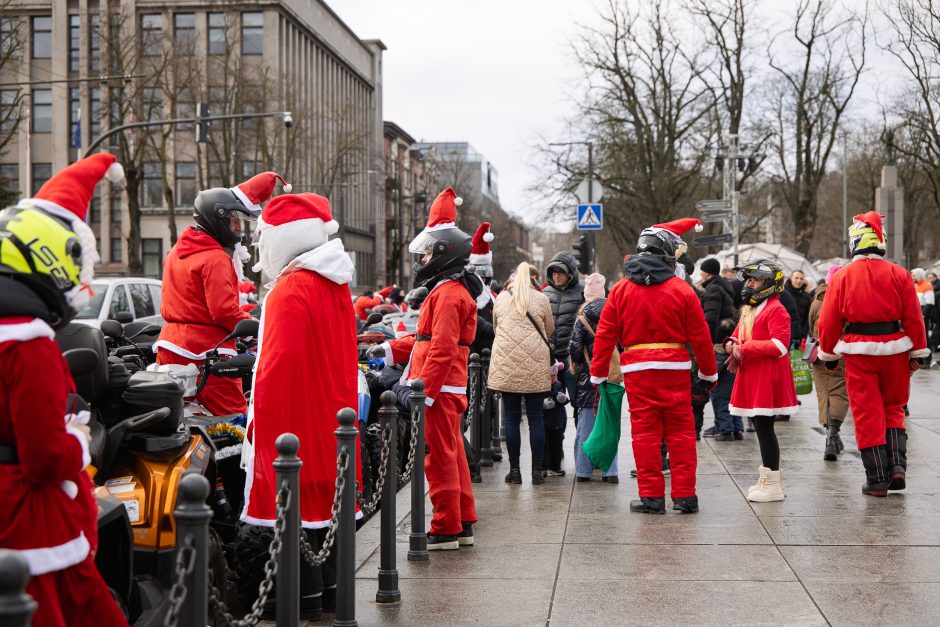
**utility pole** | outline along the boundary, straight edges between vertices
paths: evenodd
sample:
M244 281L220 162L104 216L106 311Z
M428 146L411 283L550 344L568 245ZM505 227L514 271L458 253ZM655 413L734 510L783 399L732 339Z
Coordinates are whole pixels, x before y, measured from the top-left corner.
M738 193L736 189L736 175L738 156L738 135L730 135L730 147L725 159L725 199L731 201L732 221L732 232L733 236L732 245L733 262L736 267L739 262L739 236L740 238L739 220Z
M848 212L847 205L847 132L843 130L842 138L843 140L842 165L843 175L843 226L842 234L843 244L843 258L847 259L849 255L848 246L848 220L847 216Z
M594 176L593 149L593 142L585 142L588 149L588 204L594 204L594 192L593 188ZM595 269L596 250L595 247L595 235L593 231L588 231L588 241L590 250L587 261L589 271L594 273Z

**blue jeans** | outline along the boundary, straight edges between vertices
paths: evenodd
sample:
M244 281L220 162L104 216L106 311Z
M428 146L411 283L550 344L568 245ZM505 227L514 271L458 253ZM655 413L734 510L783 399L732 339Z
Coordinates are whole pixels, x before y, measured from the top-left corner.
M587 456L582 451L581 446L589 437L596 421L596 416L595 411L591 408L583 408L578 411L578 423L576 429L575 446L576 475L580 477L591 477L595 467ZM602 474L605 476L614 476L618 475L618 455L614 459L609 469Z
M715 414L716 432L720 434L729 434L743 431L743 422L741 416L732 416L729 410L730 398L728 398L711 393L711 402Z
M547 393L537 393L525 394L502 392L502 396L504 411L505 436L510 465L517 468L519 463L521 444L521 435L520 428L522 416L522 405L524 400L529 429L529 439L533 462L541 464L545 448L545 432L543 420L543 403Z

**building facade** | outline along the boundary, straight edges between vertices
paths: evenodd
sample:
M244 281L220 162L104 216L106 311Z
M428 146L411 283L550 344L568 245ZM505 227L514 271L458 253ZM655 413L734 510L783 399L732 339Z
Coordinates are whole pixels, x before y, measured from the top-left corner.
M382 86L382 42L361 40L321 0L17 0L14 13L3 18L3 28L18 28L21 47L0 75L0 106L22 94L22 121L0 158L0 177L21 196L31 195L54 173L76 159L94 142L119 124L213 115L291 111L293 120L288 128L281 117L209 122L201 134L193 123L126 131L104 141L100 148L114 152L129 173L127 187L100 185L89 216L102 253L102 271L161 275L163 258L172 244L172 234L191 224L192 202L198 190L216 186L232 186L262 170L279 171L297 191L313 191L329 197L346 245L358 269L353 289L373 287L384 281L385 265L383 158Z

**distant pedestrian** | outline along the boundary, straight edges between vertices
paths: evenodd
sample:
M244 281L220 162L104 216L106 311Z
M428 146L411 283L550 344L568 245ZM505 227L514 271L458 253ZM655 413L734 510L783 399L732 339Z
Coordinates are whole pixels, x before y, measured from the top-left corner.
M744 286L744 282L737 278L737 274L733 267L726 266L721 269L721 277L726 280L732 289L733 303L736 310L740 310L743 305L742 291Z
M507 483L522 484L522 477L520 467L521 439L520 426L524 404L529 430L529 438L532 460L531 478L534 485L543 484L543 457L545 449L545 433L543 419L543 404L551 385L550 367L553 360L547 341L554 331L554 323L548 298L538 290L537 271L525 262L521 262L517 268L513 281L509 283L497 299L493 314L495 334L488 383L490 389L502 393L507 448L511 469L504 479Z
M791 346L798 349L809 333L808 312L813 299L813 291L809 289L805 275L801 270L794 270L784 285L784 290L792 296L796 306L798 326L791 321Z
M836 461L844 448L840 435L840 429L848 413L849 401L846 387L844 361L840 359L834 368L827 367L823 361L817 359L812 365L812 374L817 395L819 423L827 430L824 458L827 461ZM828 287L834 276L843 266L834 265L829 268L824 284L818 285L814 293L814 299L809 311L810 335L815 341L818 337L818 321Z

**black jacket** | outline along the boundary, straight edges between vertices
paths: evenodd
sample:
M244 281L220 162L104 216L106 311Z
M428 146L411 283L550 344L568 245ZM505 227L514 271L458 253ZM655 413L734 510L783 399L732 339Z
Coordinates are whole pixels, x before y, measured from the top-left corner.
M492 323L492 304L488 304L486 308L478 310L476 335L470 349L470 353L476 353L482 356L482 350L487 349L492 350L495 333Z
M576 405L580 408L592 408L597 400L597 389L590 381L590 368L585 357L584 351L593 360L594 335L586 329L579 319L575 321L570 344L570 355L575 367L575 375L577 382L577 398ZM587 304L581 312L591 325L592 329L596 330L603 307L607 299L598 299Z
M554 358L560 361L565 361L569 354L569 344L578 309L584 299L583 295L584 287L580 281L575 258L570 252L558 252L546 268L546 281L547 285L544 291L549 300L555 324L555 328L551 338L554 349ZM551 280L551 273L552 269L559 269L566 273L571 278L563 290L556 287Z
M743 307L744 303L742 292L745 283L741 280L736 278L734 279L725 279L731 288L734 308L739 310Z
M809 329L808 315L810 306L813 300L813 291L808 289L805 284L801 289L796 289L788 279L784 286L784 292L788 293L792 296L796 306L798 326L792 324L791 319L791 342L798 339L801 340L808 335Z
M720 277L714 277L702 283L704 294L702 301L705 318L711 334L713 343L720 343L724 338L718 336L718 328L721 321L733 317L733 294L731 285L724 279Z
M790 340L791 346L798 344L801 338L800 334L802 327L799 320L799 314L795 299L791 293L784 289L780 294L780 301L786 310L790 317L791 325L791 335Z

